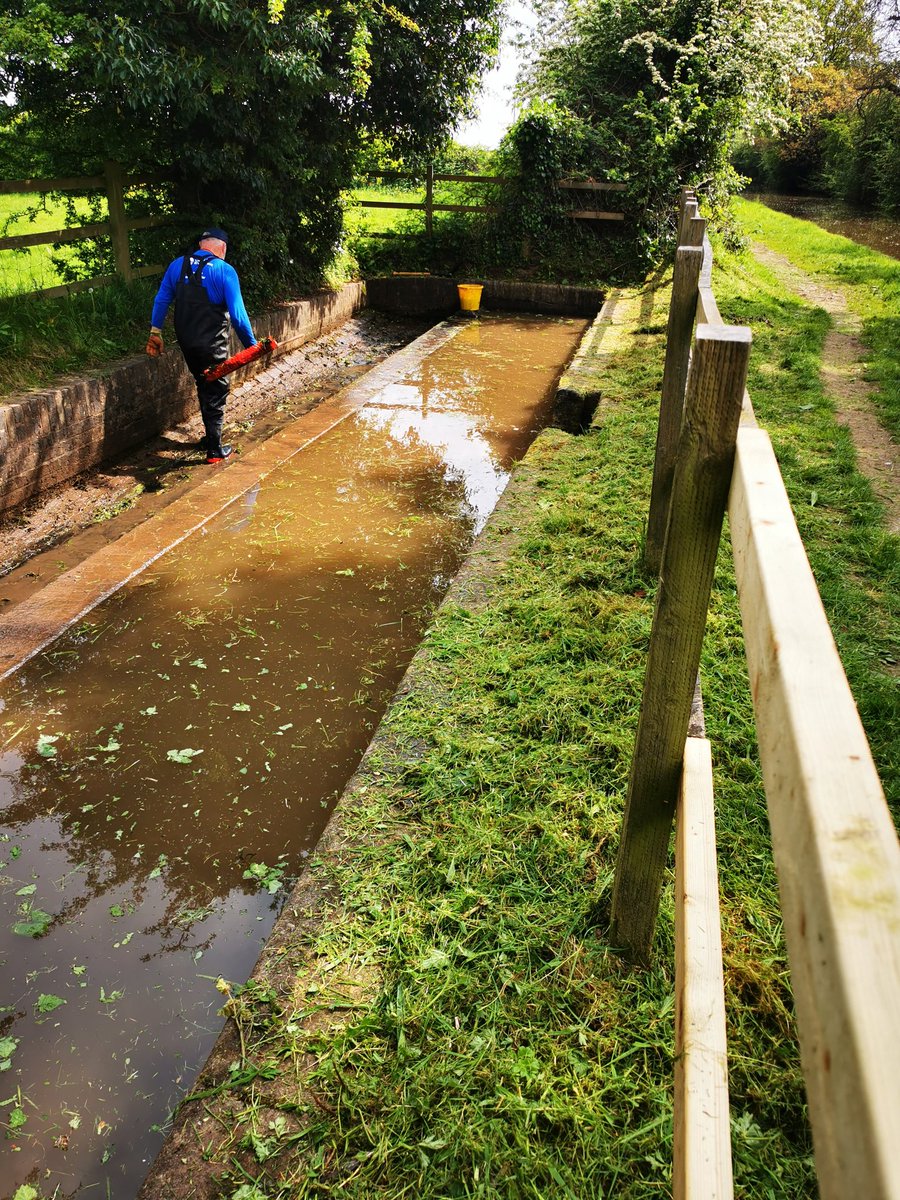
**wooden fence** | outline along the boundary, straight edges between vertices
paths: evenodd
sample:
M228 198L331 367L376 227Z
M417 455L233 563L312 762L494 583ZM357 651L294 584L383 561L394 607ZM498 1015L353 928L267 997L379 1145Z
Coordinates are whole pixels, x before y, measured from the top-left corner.
M108 220L41 233L0 236L0 250L11 250L43 245L52 245L99 237L110 237L117 273L44 289L32 294L49 297L60 296L109 284L119 278L126 281L163 272L164 263L133 268L128 236L131 231L157 227L172 223L167 217L127 218L124 205L125 190L161 181L151 176L125 177L120 166L112 161L105 163L104 175L47 179L0 180L0 194L64 191L104 191L107 200ZM356 203L360 207L424 211L427 235L432 235L434 212L490 213L497 210L493 206L438 203L434 201L434 183L446 182L501 185L515 181L510 177L436 173L430 164L426 173L424 202L362 200ZM558 185L559 189L593 193L625 191L626 185L618 182L562 180ZM625 213L582 207L569 212L569 217L581 220L623 221ZM418 182L418 177L398 172L386 172L369 178ZM369 236L396 236L376 233Z
M727 1057L711 755L703 730L697 673L715 555L726 504L729 516L745 642L821 1195L824 1200L900 1200L900 846L767 434L757 426L745 381L751 331L722 324L711 285L711 249L693 195L682 198L647 549L648 562L659 568L660 582L614 887L612 937L639 961L649 956L672 825L676 813L676 1061L674 1195L677 1200L729 1200L733 1195L728 1104Z
M125 190L161 181L151 176L125 177L120 166L112 161L105 163L104 175L45 179L0 180L0 194L30 193L56 191L104 191L107 200L108 220L47 232L0 237L0 251L71 242L90 238L110 237L116 266L116 274L84 280L45 289L32 294L49 297L60 296L110 284L118 278L126 281L163 272L164 264L149 265L136 268L132 266L128 235L131 231L157 227L172 223L168 217L127 218L124 205Z
M435 212L492 213L498 211L496 206L438 203L434 202L434 183L446 182L501 186L514 183L518 177L488 175L435 173L433 167L429 164L425 177L425 202L356 200L357 207L424 211L426 234L430 237L433 231L433 216ZM562 180L557 185L558 189L592 193L625 191L627 185L619 182ZM583 207L569 211L570 218L584 220L623 221L625 214L621 211L601 210ZM400 172L370 173L368 179L387 179L396 182L420 183L420 177ZM368 236L397 236L392 233L373 233Z

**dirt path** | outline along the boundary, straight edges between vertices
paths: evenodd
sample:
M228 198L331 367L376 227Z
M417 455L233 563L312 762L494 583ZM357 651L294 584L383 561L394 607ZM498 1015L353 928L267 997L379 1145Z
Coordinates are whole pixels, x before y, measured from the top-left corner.
M889 530L900 534L900 449L879 421L871 399L874 387L862 377L867 353L860 339L861 321L848 307L845 294L840 289L827 287L795 266L785 257L759 243L754 243L753 251L758 260L774 272L785 285L804 299L828 312L833 321L823 347L822 377L827 393L835 403L837 419L849 428L857 450L859 468L869 479L878 497L885 505Z

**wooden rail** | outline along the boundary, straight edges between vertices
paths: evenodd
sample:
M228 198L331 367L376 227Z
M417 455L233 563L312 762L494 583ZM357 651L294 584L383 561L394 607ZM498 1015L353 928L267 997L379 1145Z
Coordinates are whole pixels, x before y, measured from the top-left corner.
M749 396L744 388L728 505L747 657L812 1129L821 1200L900 1200L900 1156L896 1150L900 1102L900 847L869 748L806 556L768 435L757 427ZM677 697L662 701L660 695L673 689L670 663L654 663L654 638L677 642L663 598L657 606L613 903L613 933L637 959L649 954L673 808L668 779L643 797L639 821L633 820L634 790L650 762L672 757L672 721L652 720L655 705L670 713L675 701L684 749L676 842L677 1034L674 1195L679 1200L730 1200L732 1190L727 1124L727 1085L711 776L683 712L684 668L673 683ZM690 334L689 309L700 318L685 397L676 380L663 395L674 411L660 417L660 431L680 426L681 446L691 419L690 393L704 346L727 333L711 288L711 247L699 228L693 196L682 196L679 247L669 329L673 376L680 380ZM678 479L686 452L679 447L671 496L664 503L660 596L672 575L686 587L681 557L697 552L684 542ZM695 602L682 599L683 619L700 628L679 638L702 638L707 595L705 578L694 585ZM702 240L706 254L698 276L694 257L681 252ZM734 374L721 380L722 391L734 397Z
M497 205L468 205L435 203L433 197L434 183L440 182L506 185L519 181L520 176L480 175L473 174L437 173L429 166L425 175L425 202L369 200L356 200L356 207L421 211L425 213L426 233L430 236L433 231L433 215L437 212L456 212L493 214L500 211ZM628 185L617 181L576 180L564 179L555 185L561 190L587 191L592 192L626 192ZM619 222L625 219L623 211L582 208L571 210L567 215L572 219ZM395 171L368 174L368 179L389 179L395 181L421 182L421 176ZM397 236L393 234L379 233L368 236Z
M171 223L170 218L153 216L131 219L125 214L124 195L127 189L165 181L161 177L150 175L124 176L119 165L108 161L103 175L92 176L10 180L0 181L0 194L8 194L59 191L105 191L109 216L108 220L46 232L0 237L0 250L13 250L42 245L54 245L101 237L111 238L117 273L44 289L30 294L50 298L108 285L119 279L126 281L163 272L164 264L157 264L136 268L132 267L128 234L134 230L159 227Z

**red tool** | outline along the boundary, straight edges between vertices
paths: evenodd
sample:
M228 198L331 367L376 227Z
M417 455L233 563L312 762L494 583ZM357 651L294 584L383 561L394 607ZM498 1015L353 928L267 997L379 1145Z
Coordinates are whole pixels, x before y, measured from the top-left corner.
M208 367L203 373L203 377L208 381L215 381L252 362L264 355L272 353L277 349L278 345L274 338L266 337L254 345L237 353L226 360Z

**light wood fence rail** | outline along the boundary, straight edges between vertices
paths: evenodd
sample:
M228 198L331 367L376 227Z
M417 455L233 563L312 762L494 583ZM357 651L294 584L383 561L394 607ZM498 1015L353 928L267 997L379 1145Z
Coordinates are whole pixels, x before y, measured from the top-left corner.
M433 213L440 212L495 213L499 209L494 205L476 205L435 203L434 198L434 183L439 182L461 182L479 184L505 185L515 183L519 177L512 176L437 173L430 164L425 173L425 202L389 201L359 199L355 202L357 207L421 211L425 213L426 234L430 237L433 232ZM562 190L586 191L595 194L601 192L624 192L628 186L622 182L561 180L556 186ZM572 219L623 222L625 215L623 211L586 208L583 204L580 209L574 209L568 214ZM421 177L406 173L389 171L369 174L368 179L387 179L397 182L421 183ZM368 235L374 237L393 237L397 234L380 232Z
M0 180L0 194L34 193L56 191L101 191L105 193L109 215L106 221L40 233L0 236L0 250L19 249L42 245L50 245L100 237L110 237L116 265L116 274L78 281L41 290L33 294L48 297L61 296L110 284L118 278L128 282L133 279L160 273L165 269L163 263L136 267L132 266L128 235L130 231L163 226L172 222L167 218L154 216L138 218L127 218L124 205L125 190L160 182L159 178L150 175L126 177L118 163L110 161L105 164L104 175L42 179Z
M648 562L660 571L659 591L615 882L612 937L639 961L650 953L671 829L676 812L676 1068L674 1194L677 1200L730 1200L733 1194L730 1155L724 1003L711 763L708 744L688 722L709 596L706 568L718 540L722 515L707 478L723 469L745 642L814 1144L821 1200L900 1200L900 848L869 748L795 522L769 437L756 423L734 347L749 347L749 331L723 324L711 286L712 252L692 194L682 196L651 512ZM718 434L705 427L711 412L718 413ZM682 590L693 574L690 597ZM702 270L695 248L703 245Z

